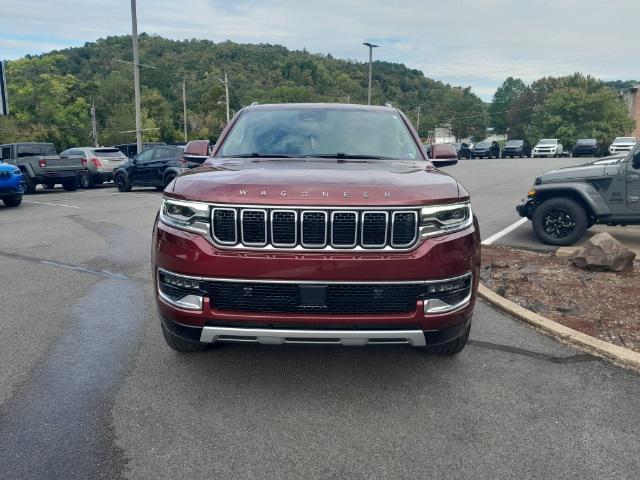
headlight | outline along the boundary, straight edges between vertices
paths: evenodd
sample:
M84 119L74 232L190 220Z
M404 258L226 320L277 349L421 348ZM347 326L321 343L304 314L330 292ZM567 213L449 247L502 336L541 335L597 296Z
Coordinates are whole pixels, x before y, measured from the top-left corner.
M420 232L421 238L458 231L469 227L473 222L473 217L471 207L469 202L453 204L423 207L421 211Z
M203 203L195 202L174 200L164 197L160 213L160 218L163 223L176 228L206 235L209 233L210 225L209 215L210 209L208 205Z
M13 172L12 171L13 175L17 176L22 174L21 170L20 169L16 169Z

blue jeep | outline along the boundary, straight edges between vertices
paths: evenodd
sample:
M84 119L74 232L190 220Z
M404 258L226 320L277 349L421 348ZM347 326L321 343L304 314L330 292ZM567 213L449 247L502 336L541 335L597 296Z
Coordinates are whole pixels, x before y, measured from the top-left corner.
M0 198L7 207L18 207L21 203L25 187L25 182L21 170L16 166L0 161Z

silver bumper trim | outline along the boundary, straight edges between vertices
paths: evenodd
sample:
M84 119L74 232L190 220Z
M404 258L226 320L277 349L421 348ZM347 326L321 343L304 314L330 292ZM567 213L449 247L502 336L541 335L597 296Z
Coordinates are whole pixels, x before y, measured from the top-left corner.
M407 344L417 347L426 345L424 333L420 330L318 330L296 329L269 329L247 328L217 327L203 327L200 341L205 343L226 342L242 342L278 345L285 344L333 344L347 346L362 346L370 344Z

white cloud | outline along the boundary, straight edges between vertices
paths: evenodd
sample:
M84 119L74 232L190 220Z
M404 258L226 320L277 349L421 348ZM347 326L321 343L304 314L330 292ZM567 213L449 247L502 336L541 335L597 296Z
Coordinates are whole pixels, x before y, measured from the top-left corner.
M640 3L636 0L541 0L534 2L522 0L460 0L446 4L434 1L408 0L392 2L377 0L326 0L322 2L289 0L138 0L139 30L174 38L205 38L217 41L279 43L293 49L303 49L351 59L366 60L368 51L360 43L368 39L378 42L381 48L375 50L375 58L404 63L409 67L421 69L426 75L454 84L470 85L487 100L505 77L512 75L530 81L543 75L558 75L580 71L602 77L626 79L640 76L634 56L637 51L637 19L640 15ZM41 0L3 0L3 10L10 13L11 22L6 22L0 35L0 49L13 58L29 53L37 53L67 45L77 45L109 35L127 34L130 30L130 3L126 0L57 0L53 2Z

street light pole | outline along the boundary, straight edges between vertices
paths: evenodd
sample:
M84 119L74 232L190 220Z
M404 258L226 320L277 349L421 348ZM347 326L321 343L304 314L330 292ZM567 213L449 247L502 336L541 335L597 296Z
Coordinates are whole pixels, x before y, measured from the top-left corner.
M379 46L368 42L364 42L363 45L369 47L369 63L368 86L368 105L372 104L371 103L372 85L372 52L373 48L375 48Z
M184 132L184 138L185 144L188 140L187 127L187 116L186 95L186 78L183 77L182 87L183 105L183 110Z
M142 152L142 136L141 113L140 91L139 68L138 42L137 27L136 0L131 0L132 30L133 59L134 67L134 86L135 108L135 125L136 131L137 153Z

